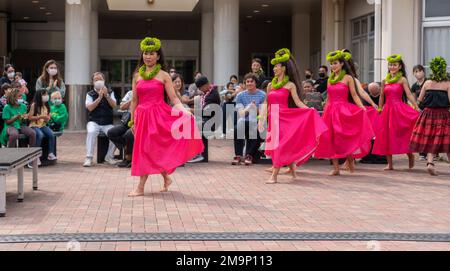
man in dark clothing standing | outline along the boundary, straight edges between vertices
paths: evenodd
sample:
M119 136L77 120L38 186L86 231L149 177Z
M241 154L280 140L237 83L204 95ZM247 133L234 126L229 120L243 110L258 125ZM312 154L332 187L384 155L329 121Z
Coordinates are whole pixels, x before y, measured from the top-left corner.
M328 77L328 67L326 66L322 66L319 68L318 75L319 77L315 82L314 86L317 92L323 93L327 91Z
M202 140L205 147L204 152L191 160L190 163L201 162L208 162L208 140L205 136L205 132L204 127L206 122L215 117L214 106L220 109L220 104L221 102L219 93L216 87L213 86L205 76L200 76L195 82L196 87L204 94L200 96L200 103L202 111ZM211 132L215 132L215 124L211 128ZM212 112L212 115L205 114L205 112Z
M254 58L252 61L252 65L251 67L252 73L256 75L257 77L256 87L259 89L262 89L262 86L265 81L270 80L269 78L265 76L264 70L262 68L262 63L261 59L257 58Z

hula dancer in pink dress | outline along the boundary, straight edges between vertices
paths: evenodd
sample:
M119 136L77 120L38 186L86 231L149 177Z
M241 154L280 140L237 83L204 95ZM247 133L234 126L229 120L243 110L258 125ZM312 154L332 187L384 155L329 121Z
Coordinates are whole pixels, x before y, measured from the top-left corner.
M409 146L411 136L416 122L419 116L418 107L415 99L411 92L406 75L405 65L400 55L393 55L387 58L389 64L388 68L389 72L385 80L383 80L379 107L382 111L376 132L376 137L372 153L378 155L384 155L387 157L388 165L384 170L394 170L392 156L400 154L407 154L409 161L409 167L411 170L414 166L414 157L413 152ZM409 106L403 99L405 93L413 107Z
M435 57L429 65L432 72L430 79L425 82L421 90L418 100L420 103L420 108L423 109L418 120L415 125L411 139L410 146L411 150L422 153L427 153L427 169L430 175L436 176L435 165L433 160L436 155L440 153L446 153L449 160L450 158L450 79L446 72L447 62L441 57Z
M273 162L273 170L272 175L266 183L271 184L277 183L277 177L281 167L288 165L290 169L293 179L297 178L295 167L300 165L308 160L312 155L317 147L319 138L327 129L316 110L305 105L300 98L302 95L302 88L300 83L298 69L294 59L291 55L289 49L282 49L275 53L275 57L270 64L275 65L274 70L275 77L268 86L268 96L262 108L261 117L258 123L258 128L261 133L265 130L267 112L268 110L269 122L265 153L271 157Z
M333 164L333 169L329 175L340 175L339 158L346 158L349 166L350 172L354 172L354 159L366 156L370 151L371 145L371 141L374 135L370 121L366 113L366 109L363 105L357 93L354 77L343 52L341 51L336 51L328 54L327 59L331 64L332 75L330 77L328 83L328 97L323 116L324 121L328 127L328 131L321 136L318 147L314 156L317 158L331 159ZM356 105L350 102L352 99Z
M176 94L169 74L162 70L164 59L161 47L161 42L155 38L146 38L141 43L141 55L139 72L135 74L133 81L133 97L131 105L131 120L129 124L133 131L135 139L132 162L132 176L140 176L140 184L128 196L144 196L144 187L149 175L154 174L161 174L164 179L164 186L161 192L167 192L172 181L169 175L173 173L177 167L182 165L203 151L204 146L193 116L188 110L184 108ZM165 94L174 106L173 110L166 100Z

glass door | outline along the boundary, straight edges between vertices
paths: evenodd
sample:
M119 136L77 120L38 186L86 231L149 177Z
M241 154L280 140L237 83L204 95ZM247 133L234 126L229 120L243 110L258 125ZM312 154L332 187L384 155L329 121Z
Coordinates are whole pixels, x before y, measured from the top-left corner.
M197 58L193 57L182 57L184 58L176 57L167 57L166 60L166 67L167 69L171 68L175 68L176 71L183 76L186 85L193 83L194 79L193 76L195 71L197 71Z

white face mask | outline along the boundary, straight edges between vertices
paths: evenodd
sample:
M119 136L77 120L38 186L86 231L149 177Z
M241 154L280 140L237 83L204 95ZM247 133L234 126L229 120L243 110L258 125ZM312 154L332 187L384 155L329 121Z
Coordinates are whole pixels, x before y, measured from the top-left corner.
M55 76L58 72L58 70L53 68L52 69L48 69L47 72L48 72L50 76Z
M105 88L105 81L99 80L100 81L95 81L94 84L94 88L97 90L99 90L103 88L104 86Z
M42 95L42 100L45 104L46 103L49 101L49 96L47 95L43 96Z
M14 79L15 75L15 72L11 72L7 74L8 78L13 79Z

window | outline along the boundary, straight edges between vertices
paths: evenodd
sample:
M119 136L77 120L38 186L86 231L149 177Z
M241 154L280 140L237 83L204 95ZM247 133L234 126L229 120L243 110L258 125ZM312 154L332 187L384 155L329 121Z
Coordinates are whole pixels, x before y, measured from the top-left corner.
M446 0L425 0L424 3L424 18L432 19L433 18L446 18L444 17L450 18L450 1Z
M109 59L101 59L101 70L105 75L106 84L112 89L116 98L118 104L120 104L121 98L131 89L132 85L132 77L135 70L137 66L137 60L133 59L117 58L113 58Z
M374 41L375 25L374 27L375 20L374 13L366 16L356 19L352 21L352 47L351 49L356 68L361 82L366 83L372 82L374 79Z
M450 52L449 48L450 40L450 1L446 0L424 0L424 6L423 29L422 27L423 35L423 43L422 41L423 54L422 58L425 67L427 68L430 61L437 56L442 56L450 63ZM448 66L448 70L450 71L450 66Z

